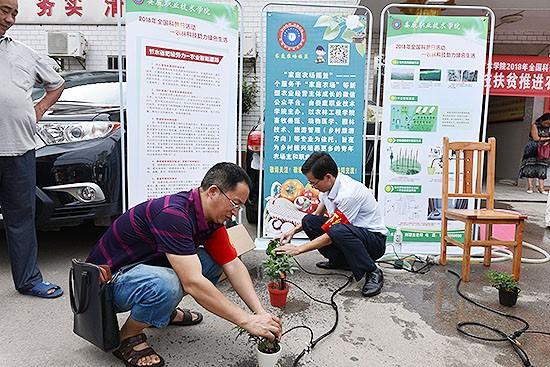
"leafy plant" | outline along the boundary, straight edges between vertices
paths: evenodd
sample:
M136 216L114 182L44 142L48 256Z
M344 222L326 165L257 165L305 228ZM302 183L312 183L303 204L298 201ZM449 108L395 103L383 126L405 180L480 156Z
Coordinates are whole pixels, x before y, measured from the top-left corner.
M288 274L293 274L297 268L294 264L291 256L284 254L279 254L275 253L275 249L280 245L280 239L272 239L267 246L266 252L267 258L263 262L264 271L271 280L278 283L278 289L282 290L286 288L286 283L285 281Z
M253 107L257 105L256 99L257 99L258 90L256 80L255 78L249 82L243 79L242 94L242 112L245 114L249 112Z
M332 15L322 15L317 20L314 27L326 27L323 37L323 40L331 41L335 39L339 36L344 42L355 44L356 50L361 56L365 56L366 48L365 42L366 30L366 21L364 17L356 15L350 15L346 16L338 15L330 16Z
M249 344L253 344L257 345L258 350L264 353L269 354L277 353L280 349L279 339L275 339L272 341L266 338L254 335L249 333L243 328L237 326L236 328L238 332L236 339L246 334L249 336L247 341Z
M490 283L494 288L506 290L512 292L516 292L520 290L518 283L513 277L513 276L507 273L495 271L494 270L490 270L486 272L486 276Z

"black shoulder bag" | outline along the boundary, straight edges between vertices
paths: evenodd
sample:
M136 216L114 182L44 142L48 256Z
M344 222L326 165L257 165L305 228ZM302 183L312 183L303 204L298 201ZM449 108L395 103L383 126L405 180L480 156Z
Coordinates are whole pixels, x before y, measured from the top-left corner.
M105 270L99 266L73 259L69 275L69 279L70 301L72 310L74 314L74 321L73 332L103 350L107 352L114 350L119 347L119 328L116 313L114 308L112 291L113 283L119 272L111 280L109 275L105 277ZM104 271L103 277L101 272Z

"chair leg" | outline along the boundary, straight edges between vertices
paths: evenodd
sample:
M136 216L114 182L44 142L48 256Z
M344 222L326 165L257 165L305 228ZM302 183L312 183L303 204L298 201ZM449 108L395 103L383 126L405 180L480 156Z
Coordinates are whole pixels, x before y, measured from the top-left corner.
M518 224L516 228L515 238L516 244L514 248L513 255L513 261L512 274L515 280L519 282L521 266L522 249L523 237L524 226L524 222L522 219Z
M487 267L491 265L491 252L492 248L490 245L489 247L485 247L484 252L484 256L483 265ZM485 240L491 240L492 236L492 224L488 224L487 223L486 228Z
M447 220L444 214L442 219L441 226L441 236L440 253L440 257L439 261L440 265L446 265L447 261L447 244L445 238L447 235Z
M465 224L464 240L463 245L462 271L462 280L465 282L469 282L470 276L470 258L471 252L472 230L472 222L468 220Z

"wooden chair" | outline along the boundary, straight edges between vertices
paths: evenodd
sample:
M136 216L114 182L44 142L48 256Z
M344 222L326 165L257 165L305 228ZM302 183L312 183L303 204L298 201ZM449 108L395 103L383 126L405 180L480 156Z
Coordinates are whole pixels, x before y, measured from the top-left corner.
M442 209L440 263L446 265L447 245L460 246L463 250L461 279L465 282L469 281L471 248L475 246L484 247L484 266L490 266L492 246L505 246L510 248L513 254L512 274L515 279L519 281L522 250L522 243L524 227L525 215L494 209L494 185L495 171L496 141L494 137L489 138L487 143L477 142L449 142L448 137L443 137ZM473 199L485 199L485 209L449 209L449 200L454 198ZM492 228L493 224L515 224L515 241L496 240L492 235ZM448 235L448 220L456 220L465 223L464 236L464 241L460 242ZM474 224L486 224L485 238L480 240L473 240ZM454 191L449 192L449 164L454 159ZM486 190L482 191L482 168L484 156L486 154Z

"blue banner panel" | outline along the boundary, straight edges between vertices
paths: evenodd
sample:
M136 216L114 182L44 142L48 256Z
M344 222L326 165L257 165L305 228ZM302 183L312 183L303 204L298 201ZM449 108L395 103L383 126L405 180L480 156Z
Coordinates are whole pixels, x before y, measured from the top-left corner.
M324 151L330 153L337 163L341 172L362 182L364 113L365 103L364 93L365 87L366 20L364 16L350 15L311 15L267 12L265 137L264 170L264 237L273 237L293 227L306 214L314 211L318 203L318 192L308 184L300 169L305 160L315 151Z

